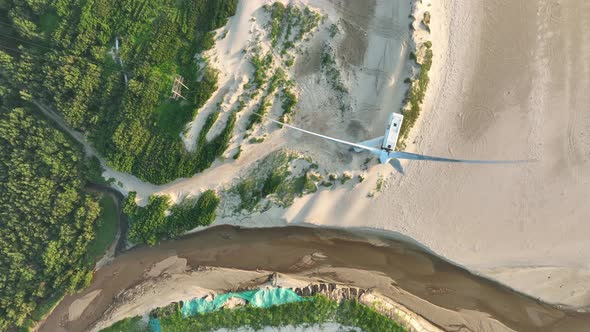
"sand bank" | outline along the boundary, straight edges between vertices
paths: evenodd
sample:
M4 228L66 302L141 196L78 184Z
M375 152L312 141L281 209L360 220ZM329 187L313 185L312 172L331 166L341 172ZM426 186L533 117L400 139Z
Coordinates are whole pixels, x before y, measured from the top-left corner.
M98 331L122 319L137 316L147 316L153 309L166 306L172 302L187 301L197 298L222 294L234 289L275 287L299 289L314 285L327 283L325 278L320 279L297 274L289 275L278 274L261 270L257 271L204 267L200 267L196 270L173 273L167 273L147 278L139 284L121 293L98 323L94 324L90 331ZM359 302L373 308L413 331L426 332L443 332L441 330L419 315L375 290L370 290L359 297ZM336 323L327 323L318 325L302 327L292 326L272 329L268 328L259 331L287 331L342 331L344 327ZM245 305L244 301L234 301L228 300L223 307L231 308L236 305ZM171 260L181 264L187 264L173 255L165 260L167 266ZM324 270L323 274L329 273L338 274L335 270ZM346 288L351 286L339 284L335 288ZM254 331L247 327L236 331ZM94 291L81 299L85 299L98 291ZM365 274L370 280L375 278L369 274ZM74 302L72 306L78 303ZM218 331L227 331L223 329Z
M154 248L137 248L119 256L110 264L97 271L91 286L79 294L65 297L40 328L41 331L83 330L99 319L114 306L128 303L131 311L135 304L153 305L169 293L175 294L173 301L183 298L185 290L201 294L203 289L215 289L223 288L224 292L249 284L240 282L240 278L228 279L213 277L193 283L185 276L202 266L248 270L267 279L260 271L275 271L287 275L375 290L379 293L446 330L458 326L480 331L503 331L509 328L520 331L554 331L575 330L588 325L589 316L553 307L512 291L501 285L475 276L425 251L417 245L372 233L331 229L284 227L273 229L241 229L224 226L206 230L175 241L165 242ZM100 288L100 293L88 305L78 320L68 321L69 308L73 302ZM127 295L147 294L146 300L126 302ZM182 276L177 279L168 279L176 275ZM183 280L190 282L181 287Z

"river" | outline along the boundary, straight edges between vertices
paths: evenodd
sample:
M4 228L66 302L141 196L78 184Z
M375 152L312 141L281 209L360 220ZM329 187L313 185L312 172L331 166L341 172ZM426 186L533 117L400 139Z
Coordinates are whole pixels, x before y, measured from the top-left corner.
M574 312L548 305L494 282L472 274L466 270L450 263L411 242L388 237L375 232L290 226L281 228L243 229L230 226L218 226L177 240L164 242L154 247L139 247L121 254L110 264L97 271L91 285L81 293L66 297L42 325L39 331L82 331L98 320L120 292L144 280L144 271L154 264L173 255L186 258L190 266L212 266L250 270L261 269L286 273L294 273L322 267L341 267L372 272L392 278L396 288L400 288L434 305L462 314L465 323L454 327L460 330L481 330L482 323L473 317L485 317L484 313L517 331L574 331L581 330L590 325L590 314ZM101 289L99 294L80 318L66 324L66 316L71 303L89 293ZM416 301L400 298L393 298L442 327L448 329L455 325L435 317L434 311ZM322 252L327 257L310 268L297 264L304 256ZM353 280L341 280L353 284ZM479 315L469 315L473 311Z

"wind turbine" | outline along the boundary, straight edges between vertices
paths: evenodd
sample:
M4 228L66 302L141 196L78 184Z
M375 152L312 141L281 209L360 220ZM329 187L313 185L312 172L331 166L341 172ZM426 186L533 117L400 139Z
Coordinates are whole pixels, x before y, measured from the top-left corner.
M392 113L389 118L388 124L385 130L385 135L377 138L358 143L354 143L320 134L303 129L287 124L259 115L260 116L282 126L311 135L335 142L350 146L357 152L367 151L374 155L378 156L381 163L384 164L389 163L402 174L405 172L399 160L411 160L458 163L481 164L509 164L530 162L533 160L480 160L458 159L430 156L394 150L399 136L401 125L403 121L403 115L396 113Z

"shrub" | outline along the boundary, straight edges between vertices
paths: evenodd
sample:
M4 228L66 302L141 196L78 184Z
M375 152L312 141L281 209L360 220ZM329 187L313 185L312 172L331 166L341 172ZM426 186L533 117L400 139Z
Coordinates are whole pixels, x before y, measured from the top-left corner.
M432 49L428 47L426 43L422 46L424 51L424 57L422 61L420 72L417 79L411 84L407 94L407 101L409 105L409 108L404 108L402 112L404 116L404 120L400 129L400 138L397 143L397 148L403 148L405 145L405 140L408 136L410 130L416 122L421 110L421 104L423 103L429 83L429 70L431 69L433 58L433 54Z
M431 19L431 15L429 11L425 11L424 14L423 19L422 23L423 22L425 26L429 27L429 26Z
M238 149L236 153L234 154L233 159L236 160L240 157L242 151L241 147L238 147Z
M207 190L199 198L187 198L182 203L171 206L169 196L150 196L148 204L144 207L137 206L135 202L135 191L130 193L124 204L124 211L129 215L130 221L130 225L129 236L130 240L136 243L144 243L150 245L154 245L160 240L175 237L199 226L208 226L216 219L216 210L220 202L219 198L213 190ZM168 209L170 213L166 215Z
M345 184L347 182L352 179L352 175L349 173L344 173L341 178L341 184Z

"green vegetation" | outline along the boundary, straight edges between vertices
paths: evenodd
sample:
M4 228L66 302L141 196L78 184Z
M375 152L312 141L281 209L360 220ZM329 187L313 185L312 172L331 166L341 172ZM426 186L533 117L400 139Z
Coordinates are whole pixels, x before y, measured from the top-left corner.
M285 63L284 61L286 67L289 68L293 66L294 64L294 58L292 57L288 57L285 61Z
M232 158L235 160L239 159L240 156L242 152L242 150L241 146L239 146L237 151Z
M258 106L249 117L248 119L248 123L246 127L246 130L250 130L257 124L262 122L263 116L266 116L268 110L272 105L268 100L267 102L268 96L269 95L266 95L262 97L260 102L259 102Z
M270 21L268 25L269 35L272 46L281 52L281 54L286 55L286 50L294 47L296 42L301 41L309 33L319 26L322 18L320 14L306 7L303 10L295 5L291 4L285 7L281 2L276 2L271 5L265 5L264 8L270 15Z
M191 120L196 114L195 110L192 104L183 100L179 102L171 99L162 101L155 111L156 122L158 129L164 134L168 135L172 138L176 136L183 130L187 122Z
M278 68L273 75L270 80L268 90L268 94L272 94L276 91L279 86L284 86L287 84L285 72L280 68Z
M327 80L331 87L338 95L339 109L343 112L351 105L347 105L346 99L349 91L343 82L340 71L336 63L334 56L334 50L326 43L322 49L321 58L321 70L324 74Z
M336 24L332 24L329 29L330 38L333 38L340 32L338 26Z
M325 45L322 50L321 61L321 70L325 73L328 80L332 86L334 90L342 94L348 93L348 89L344 85L341 77L340 72L337 67L336 62L333 55L334 51L329 45Z
M384 176L379 175L379 176L376 183L375 191L377 192L381 192L383 188L385 181L383 177Z
M139 207L135 202L136 196L136 192L130 192L124 204L123 211L129 216L130 220L129 239L133 242L154 245L161 239L177 237L185 232L200 226L208 226L215 220L216 214L216 210L220 201L214 191L208 190L202 194L199 198L190 198L186 199L180 204L171 207L169 196L150 196L148 204L144 207ZM166 210L170 210L170 214L166 215Z
M129 217L131 222L128 237L132 242L139 243L145 243L149 245L155 245L159 239L165 237L168 233L168 227L167 218L165 214L166 210L170 207L170 201L168 196L150 196L148 204L144 207L140 207L135 204L136 192L130 192L124 206L124 211Z
M280 55L281 59L287 69L294 64L294 56L286 51L295 48L296 43L300 41L308 34L318 27L322 19L318 13L306 7L302 9L292 4L286 6L278 1L270 5L263 6L271 18L267 27L272 46ZM297 103L297 97L293 90L294 82L287 79L287 74L280 68L276 69L269 80L269 71L273 69L274 62L272 51L265 54L260 54L260 49L256 47L251 49L250 61L254 68L254 78L243 87L248 91L252 86L256 89L250 92L250 99L255 99L261 91L262 97L257 107L253 112L264 116L273 103L275 94L279 90L283 111L281 122L287 122ZM262 118L255 114L250 114L246 129L251 130L256 125L262 122Z
M211 190L206 190L199 198L193 197L184 199L182 203L175 205L170 208L170 213L169 220L171 230L170 231L173 236L178 236L187 231L199 226L208 226L216 219L216 210L220 202L219 198L215 192Z
M345 184L347 182L352 179L352 175L348 173L344 173L341 178L341 184Z
M264 137L256 138L252 137L254 138L250 138L249 143L254 144L258 144L264 142Z
M385 184L385 180L382 175L379 175L375 185L375 188L366 195L371 198L375 196L378 193L382 192L383 188ZM364 181L364 177L362 180Z
M280 206L289 206L295 198L309 192L315 192L317 188L309 172L309 165L306 165L295 174L291 166L291 162L304 159L291 152L279 151L280 152L274 153L262 160L258 167L251 172L249 176L243 179L228 192L239 196L240 200L239 205L235 207L236 212L244 210L249 211L253 211L260 208L262 199L267 199L267 202L272 202Z
M425 11L424 14L422 21L422 22L425 26L430 33L430 31L431 13L429 11Z
M246 129L251 130L257 124L261 123L263 118L267 113L272 104L270 100L277 90L281 88L281 98L283 113L281 117L281 121L288 120L288 116L293 113L294 108L297 102L297 97L291 90L294 85L293 81L287 80L285 72L281 68L277 68L270 79L266 90L257 107L249 117ZM269 60L262 60L256 54L251 61L255 69L253 82L257 87L261 87L266 83L267 71L272 65L272 58ZM271 55L269 54L264 58L267 58ZM239 105L243 108L245 106Z
M270 28L270 37L273 48L277 46L279 35L281 31L282 22L285 11L285 6L279 2L275 2L270 8L271 17Z
M109 183L101 176L104 170L99 160L96 156L92 156L94 157L87 158L84 165L85 169L84 171L89 181L96 184L105 185Z
M98 200L84 190L85 185L86 169L82 148L59 130L52 128L46 120L40 117L27 106L18 108L7 107L9 101L14 101L12 89L8 88L0 100L0 286L0 330L9 330L13 327L27 327L43 317L62 297L64 293L71 293L87 285L91 281L93 263L87 253L95 235L101 210Z
M101 258L109 247L114 242L119 226L118 210L114 198L107 194L104 194L100 201L101 213L97 223L97 231L94 239L88 246L88 253L89 259L93 262Z
M284 88L281 94L281 98L283 113L280 118L280 122L284 122L285 123L289 121L289 117L294 112L294 108L298 101L297 97L290 88Z
M160 310L160 321L163 332L184 331L212 331L223 328L228 329L236 329L242 327L247 327L257 330L267 327L295 326L319 324L330 322L336 322L346 326L357 327L367 332L380 332L385 331L400 332L406 331L402 326L371 308L361 304L354 300L347 300L340 303L330 300L318 294L307 301L297 302L263 308L248 306L230 310L224 309L218 311L201 314L183 319L178 305L167 314Z
M252 82L255 86L259 88L263 86L266 82L268 75L268 70L272 68L273 60L271 52L263 56L259 55L261 54L256 53L249 59L254 68L254 76Z
M420 72L417 78L411 84L407 94L406 99L408 105L401 111L404 116L404 120L400 129L400 138L397 144L397 149L403 149L405 146L405 140L408 136L411 129L418 119L430 79L429 78L429 72L432 65L433 53L431 47L431 43L427 42L421 47L422 59L420 64Z
M48 314L58 305L65 296L65 292L61 291L57 291L54 295L40 302L35 309L31 314L31 320L29 320L30 324L43 320L46 316ZM26 331L26 328L21 329Z
M0 49L0 86L13 88L21 100L38 100L58 111L70 126L87 134L97 149L114 169L133 174L144 180L158 184L165 183L180 177L188 177L209 167L224 148L225 137L212 141L206 149L187 153L179 136L184 126L206 102L217 88L217 72L206 65L203 70L194 55L213 46L214 30L224 25L228 17L235 13L238 0L132 0L126 1L104 0L3 0L0 9L0 16L12 26L3 27L0 43L13 49ZM182 91L187 100L169 100L170 90L177 75L181 75L189 88ZM113 45L116 37L121 43L117 54L108 54ZM121 59L124 65L120 66L117 58Z
M336 315L337 321L343 325L353 326L358 327L364 331L368 332L375 331L382 331L403 332L408 331L396 322L381 314L375 310L359 303L353 300L348 300L340 304Z
M257 124L262 122L262 116L266 115L267 111L273 104L268 100L270 95L276 90L278 86L284 79L285 73L280 69L276 70L271 79L266 91L262 97L257 107L249 117L246 130L250 130ZM250 61L254 68L254 76L251 82L258 90L253 91L250 97L253 99L257 96L259 90L267 83L268 71L272 69L273 61L272 55L270 52L264 56L262 56L256 53L251 56ZM243 109L246 106L241 104L238 107ZM251 87L250 82L246 86Z

